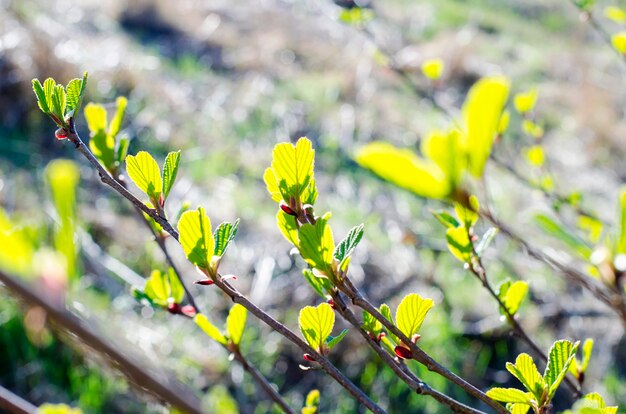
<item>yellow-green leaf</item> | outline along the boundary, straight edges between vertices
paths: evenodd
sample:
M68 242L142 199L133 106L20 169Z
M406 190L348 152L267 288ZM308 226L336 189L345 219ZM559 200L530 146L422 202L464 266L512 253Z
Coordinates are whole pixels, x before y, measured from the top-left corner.
M273 151L273 157L271 167L276 179L276 184L283 200L287 202L292 198L303 203L312 190L308 188L312 181L314 172L314 161L315 151L313 150L311 141L304 137L299 139L295 146L290 143L281 143L276 145ZM268 184L268 189L274 188Z
M52 111L60 120L64 121L65 117L66 101L66 93L63 85L55 85L52 95Z
M534 395L536 400L540 400L545 388L545 384L543 378L539 372L532 358L527 353L522 353L517 358L514 364L507 362L506 365L506 369L522 383L526 389Z
M237 219L234 223L226 222L221 223L215 231L214 234L215 243L214 252L214 256L222 257L227 249L230 243L234 238L238 231L239 219Z
M480 205L477 197L473 195L469 197L469 206L466 206L460 203L454 203L455 212L457 216L461 223L463 223L466 228L472 228L478 220L479 216Z
M521 403L513 403L515 404L511 404L511 406L509 409L511 414L527 414L531 407L530 405Z
M280 208L276 216L277 222L279 229L285 238L290 242L296 247L299 248L300 243L298 233L295 217L287 214L283 211Z
M510 113L508 110L504 110L500 118L497 129L497 134L501 135L506 132L508 128L510 120Z
M272 168L267 168L264 173L263 177L266 187L272 198L276 203L279 203L284 199L279 189L278 184L278 180Z
M420 148L423 155L428 159L432 161L438 166L445 176L451 192L460 183L467 166L466 157L461 148L461 137L459 129L451 129L445 132L435 130L430 133L422 140Z
M205 315L199 313L194 316L194 322L211 338L223 345L227 345L228 341L226 337L222 334L218 328L209 321Z
M156 204L162 191L163 185L160 170L158 164L148 152L141 151L135 156L130 155L126 157L127 173L134 183Z
M66 112L72 115L76 113L80 108L87 80L87 73L85 72L82 79L77 78L71 80L68 84L66 88L67 99L66 106Z
M127 105L127 99L124 97L118 97L116 100L116 112L111 121L108 131L108 135L114 138L117 136L120 130Z
M8 216L0 206L0 247L0 268L22 276L28 275L32 273L34 260L34 247L32 242L23 233L22 229L10 220Z
M37 98L38 104L41 110L46 114L51 112L47 102L46 95L42 85L38 79L33 79L32 84L33 90Z
M37 409L37 414L81 414L84 412L79 408L73 408L68 405L64 404L56 404L46 403L42 405Z
M167 274L168 278L169 290L169 295L173 302L180 304L183 300L185 292L184 293L184 288L181 282L179 277L176 273L173 268L169 268Z
M528 284L524 281L514 281L516 282L506 281L501 284L499 288L498 296L510 314L515 315L519 308L528 291Z
M87 122L88 128L90 132L90 140L89 145L92 152L105 167L110 170L114 167L115 157L115 141L113 137L106 132L107 124L107 112L103 105L88 103L85 107L83 112Z
M390 144L383 142L375 142L367 145L359 150L355 158L356 162L363 167L369 169L379 176L395 185L405 189L423 197L438 199L446 198L453 190L444 171L434 161L421 158L409 150L397 148Z
M434 301L429 298L423 298L417 294L409 294L403 298L396 311L396 322L398 329L406 335L410 339L418 332L428 312L434 305Z
M316 307L308 306L303 308L299 314L299 323L300 329L305 339L311 347L318 351L322 350L325 345L326 338L331 334L335 320L335 315L330 305L326 303L322 303Z
M170 290L167 275L158 270L153 270L145 285L144 294L155 304L161 306L166 306L168 303L168 299L170 296Z
M180 149L179 151L173 152L168 153L163 167L162 180L162 190L163 196L166 200L174 183L177 175L180 158Z
M56 83L53 78L47 78L44 82L43 87L46 100L47 107L49 108L49 112L54 112L53 96Z
M611 38L611 41L613 46L618 52L622 54L626 54L626 31L622 31L613 35Z
M210 265L214 250L214 237L211 231L211 223L209 218L202 207L198 207L196 211L188 211L183 213L178 223L179 240L189 261L200 268L206 270L210 270Z
M622 9L618 7L614 6L608 6L604 8L604 14L608 19L612 20L617 23L622 23L626 22L626 12Z
M234 304L230 310L227 318L226 325L229 338L234 345L239 345L244 331L247 315L247 310L242 305L238 304Z
M477 177L482 176L485 164L490 155L493 142L496 136L501 115L509 93L509 81L504 77L491 77L479 80L470 90L463 107L463 112L466 130L463 136L463 142L468 154L470 172Z
M530 90L516 94L514 98L514 105L516 109L519 113L524 114L533 110L536 104L538 93L536 88L529 89Z
M534 167L540 167L544 165L545 161L545 155L542 147L538 145L534 145L526 149L525 152L526 159L529 164Z
M325 273L328 277L332 271L333 255L335 247L332 231L328 224L329 214L318 219L314 225L308 223L301 226L298 232L300 242L299 247L300 252L305 261L315 268Z
M501 388L497 387L491 389L486 392L487 396L492 399L497 401L509 403L516 403L531 404L531 397L529 394L517 389L513 388Z
M434 59L429 59L423 62L421 66L422 73L429 79L434 80L438 80L441 76L443 72L445 66L443 61L439 58L432 58Z
M450 251L456 258L465 263L467 263L471 260L472 250L472 245L469 237L467 228L463 226L455 228L448 228L446 232L447 245Z
M576 352L579 346L579 342L573 343L567 340L561 340L554 343L549 353L547 366L543 376L545 384L548 388L548 399L550 400L566 374L572 361L575 357Z

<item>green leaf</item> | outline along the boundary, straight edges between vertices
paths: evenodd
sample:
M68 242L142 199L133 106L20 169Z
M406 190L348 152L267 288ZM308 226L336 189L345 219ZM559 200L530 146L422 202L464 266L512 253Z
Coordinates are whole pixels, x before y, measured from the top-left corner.
M310 198L311 192L316 192L315 188L309 188L313 178L314 170L314 159L315 151L313 150L311 141L306 138L300 138L297 142L295 146L290 143L281 143L276 145L273 151L273 157L271 167L275 179L275 183L271 183L271 175L267 173L263 177L267 179L266 184L274 200L274 193L277 186L283 200L289 202L292 198L303 203Z
M476 196L473 195L469 197L469 206L465 206L459 203L455 203L455 211L458 218L464 225L467 228L472 228L475 224L479 217L478 212L480 207L479 202Z
M303 269L303 274L305 278L319 296L326 300L327 296L326 292L330 290L332 286L327 278L318 277L314 275L310 269Z
M51 78L47 78L44 82L43 86L44 92L46 99L46 104L49 109L50 113L54 112L54 108L53 97L56 84L56 82Z
M531 398L529 394L517 389L513 388L501 388L497 387L491 389L487 391L486 395L490 398L496 401L504 402L509 403L516 403L531 404Z
M334 251L333 256L340 262L351 255L361 240L364 232L364 227L362 223L358 226L352 228L344 240L341 241L336 247Z
M472 245L469 237L467 228L461 227L455 228L448 228L446 232L447 245L451 253L461 261L467 263L471 260L472 250Z
M583 242L581 239L565 230L564 228L547 216L542 214L539 214L534 217L535 222L543 232L554 237L564 243L585 258L589 258L593 250Z
M499 228L490 227L484 234L479 243L475 246L476 255L481 256L491 243L492 241L499 231Z
M523 384L526 389L534 395L536 400L539 401L544 392L545 386L543 378L540 374L532 358L527 353L522 353L517 358L514 364L507 362L506 365L506 369Z
M52 95L52 111L63 123L65 118L66 98L65 88L61 85L55 85Z
M214 237L211 232L211 224L210 220L201 206L196 211L188 211L183 213L178 223L179 238L180 242L189 261L198 267L205 270L209 271L215 244Z
M379 309L380 312L391 324L396 325L392 316L390 307L386 304L382 304ZM387 333L396 344L400 342L399 340L392 332L388 331Z
M453 189L446 175L434 161L421 158L409 150L397 148L390 144L383 142L373 142L360 149L355 158L356 162L363 167L372 171L383 179L397 186L405 189L423 197L438 199L443 199L450 195Z
M490 155L493 143L496 136L500 118L509 94L509 80L503 77L490 77L479 80L470 90L463 106L463 114L466 129L463 138L463 143L468 153L469 171L476 177L482 176L485 164Z
M381 323L374 316L367 312L368 311L363 310L362 313L363 322L362 325L363 329L370 333L371 335L376 336L381 332L383 327Z
M434 301L429 298L424 299L419 294L409 294L403 298L396 311L396 322L398 329L410 339L417 333L430 309L434 306Z
M38 104L43 113L47 114L51 112L47 102L46 95L42 85L38 79L33 79L32 84L33 90L37 98Z
M34 255L34 247L32 238L28 237L23 230L20 229L16 223L12 222L0 205L0 247L0 268L21 276L33 275Z
M586 372L592 353L594 344L594 340L590 338L589 338L584 341L582 349L583 353L582 367L581 365L581 368L582 372Z
M299 314L299 323L300 329L305 339L311 347L320 352L325 345L326 338L331 334L335 320L335 315L331 307L328 303L323 303L315 307L307 306L302 309Z
M157 305L162 306L166 306L168 303L168 299L170 296L170 291L169 284L167 280L167 276L158 270L153 270L150 276L146 282L144 290L144 294L149 297L152 302Z
M83 79L76 78L71 80L68 84L66 88L67 101L65 111L69 114L73 115L79 107L80 103L82 99L82 93L84 92Z
M513 403L515 404L511 404L511 406L509 410L511 414L527 414L531 407L530 405L521 403Z
M296 247L299 248L300 243L298 233L298 228L296 223L296 219L294 216L287 214L283 211L280 208L276 216L277 222L279 229L285 238Z
M229 312L226 323L228 335L233 344L239 345L244 331L247 315L247 309L239 304L234 304Z
M328 349L332 349L335 346L346 336L349 331L348 329L344 329L338 336L334 337L333 337L329 335L326 339L326 345Z
M153 204L157 204L163 187L159 166L152 156L147 152L141 151L135 156L130 155L126 157L127 173L132 180L151 200Z
M566 340L561 340L554 343L549 353L547 366L543 376L545 384L548 388L548 400L550 400L566 374L579 346L579 342L573 343Z
M212 324L207 318L207 317L199 313L194 316L194 321L208 336L216 341L221 344L227 346L228 342L227 338L221 333L219 329Z
M320 401L320 394L319 390L315 389L310 391L307 395L305 402L306 407L316 407L319 405Z
M182 303L185 293L184 288L178 276L173 268L169 268L167 273L168 279L169 289L169 293L170 297L173 301L173 302L178 304Z
M168 153L163 168L162 180L163 182L163 196L166 200L174 183L177 175L180 158L180 149L179 151L173 152Z
M459 129L451 129L447 131L440 131L436 130L429 133L421 142L420 148L423 155L429 160L434 162L444 174L451 192L455 189L463 178L463 174L467 167L466 157L461 147L461 137Z
M108 131L108 135L114 138L118 135L119 131L120 131L124 116L127 105L127 99L124 97L118 97L116 100L116 112L110 123Z
M118 148L117 150L116 161L121 164L122 160L126 158L128 150L129 144L129 139L124 137L119 140Z
M222 257L227 249L230 243L234 238L237 232L239 223L239 218L234 223L226 222L221 223L215 231L214 233L215 245L213 254L218 257Z
M333 252L335 248L332 231L328 223L329 214L327 214L318 219L314 225L308 223L301 226L298 233L300 241L299 249L302 256L308 264L329 276L332 276Z
M528 284L523 281L515 281L517 282L505 281L499 287L498 296L505 306L511 315L515 315L519 308L528 291ZM506 314L502 311L501 309L501 314Z
M347 24L352 25L362 25L370 21L374 18L374 11L370 9L366 8L356 7L346 9L342 9L339 16L339 20Z
M114 168L115 156L115 139L106 133L107 119L107 112L103 105L88 103L83 110L90 133L91 138L89 144L91 150L98 160L110 171Z
M453 216L444 211L441 211L437 212L432 212L432 213L437 220L446 227L449 228L456 228L462 225L461 224L454 216Z

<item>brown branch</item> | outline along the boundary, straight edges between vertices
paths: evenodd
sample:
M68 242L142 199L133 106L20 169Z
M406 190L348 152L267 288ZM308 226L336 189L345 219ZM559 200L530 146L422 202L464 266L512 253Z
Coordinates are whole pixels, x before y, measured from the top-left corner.
M104 339L94 327L94 320L87 323L65 309L65 308L40 292L36 291L17 278L0 271L0 281L6 285L10 290L30 304L43 308L49 317L61 327L71 332L93 349L101 354L106 355L114 363L116 368L128 378L130 382L147 391L160 401L167 403L189 413L202 413L201 402L189 389L173 379L175 374L156 371L153 367L149 369L128 355L130 346L116 346ZM125 349L124 354L117 349Z
M20 397L4 387L0 386L0 408L5 410L8 412L16 414L36 414L38 409L38 408L29 402Z

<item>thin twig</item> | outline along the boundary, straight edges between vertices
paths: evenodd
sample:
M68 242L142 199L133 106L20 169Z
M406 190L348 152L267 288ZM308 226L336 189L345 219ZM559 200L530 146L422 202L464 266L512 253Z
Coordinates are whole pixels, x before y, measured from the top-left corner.
M32 404L4 387L0 386L0 408L5 410L8 412L16 414L36 414L38 408Z

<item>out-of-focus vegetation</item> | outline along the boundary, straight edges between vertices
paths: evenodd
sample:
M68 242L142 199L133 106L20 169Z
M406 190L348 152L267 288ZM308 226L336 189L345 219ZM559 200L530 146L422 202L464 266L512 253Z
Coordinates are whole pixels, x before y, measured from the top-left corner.
M432 130L448 128L451 120L428 100L419 97L385 64L390 55L426 94L435 94L441 104L458 112L471 85L482 76L505 74L511 81L508 128L494 148L495 158L525 174L536 189L515 178L502 164L488 161L479 196L489 200L489 207L533 244L546 248L584 270L598 237L595 223L582 221L566 203L549 200L538 188L561 193L609 223L604 230L618 234L618 190L625 177L624 61L568 0L531 1L457 0L372 2L365 33L340 6L324 1L209 2L0 0L0 206L28 243L0 245L5 254L26 258L15 273L44 268L49 291L69 289L68 309L103 326L106 334L151 364L168 369L200 396L208 412L266 413L271 408L239 366L228 363L226 350L200 332L192 321L141 305L129 292L157 269L167 270L163 256L129 205L100 184L96 173L75 154L73 146L55 139L50 121L41 116L31 90L30 79L52 77L64 83L86 70L91 74L85 100L105 104L85 111L114 113L123 105L127 110L119 132L78 117L78 131L103 144L91 146L109 153L113 169L120 149L107 147L108 136L128 137L130 155L148 149L161 164L169 151L182 150L177 180L167 203L173 216L186 201L204 206L215 223L241 218L238 235L221 267L238 276L237 288L295 331L300 307L319 303L315 293L302 280L302 264L275 226L276 205L267 194L262 178L276 143L308 136L315 146L319 212L331 210L336 231L342 234L363 221L366 233L350 264L351 276L374 303L388 303L395 309L405 293L418 292L436 303L422 327L420 345L443 364L483 390L495 385L519 387L503 367L528 348L509 335L495 304L481 286L447 250L445 232L430 212L446 207L393 188L353 162L357 149L378 139L415 150ZM67 403L88 412L161 412L159 403L131 386L101 357L45 321L45 312L17 302L7 290L0 290L0 384L33 403ZM521 321L546 353L556 338L594 339L594 352L585 380L585 390L601 392L609 405L626 406L626 343L622 326L606 307L498 235L483 259L494 283L518 276L529 282L530 291L520 310ZM240 348L267 375L294 407L304 406L308 391L320 389L320 412L357 412L356 402L320 372L301 371L302 354L256 320L250 320ZM349 332L331 359L368 394L392 412L448 412L432 400L414 394L364 345L356 332ZM620 51L623 19L607 6L626 8L620 2L598 1L593 12ZM214 289L191 286L201 309L210 309L211 320L225 320L230 304ZM411 360L408 366L432 386L470 405L476 401ZM572 397L561 389L554 400L557 411L571 407ZM544 235L563 228L578 236L563 243ZM75 159L77 164L50 178L61 157ZM183 251L172 247L177 263L185 263ZM75 202L68 187L80 179ZM334 334L349 326L337 317ZM566 246L582 254L568 256ZM479 234L488 228L479 221ZM6 219L0 211L0 230Z

